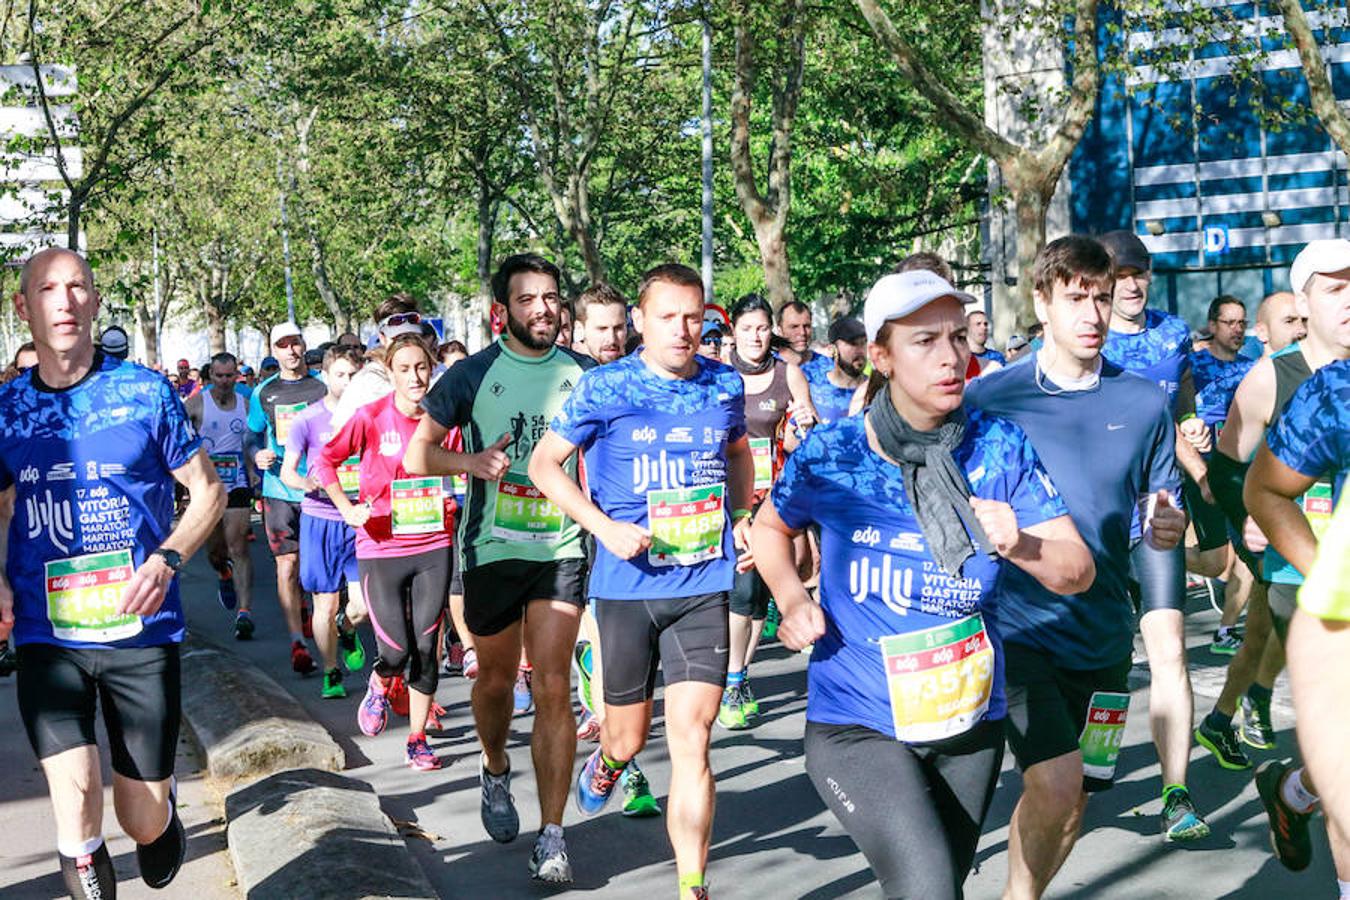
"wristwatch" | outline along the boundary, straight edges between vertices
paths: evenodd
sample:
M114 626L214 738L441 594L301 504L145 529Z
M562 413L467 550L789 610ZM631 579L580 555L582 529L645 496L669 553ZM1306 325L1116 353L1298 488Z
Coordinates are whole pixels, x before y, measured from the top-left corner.
M175 550L167 548L159 548L152 552L155 554L161 556L169 567L174 573L178 573L181 568L183 562L181 554Z

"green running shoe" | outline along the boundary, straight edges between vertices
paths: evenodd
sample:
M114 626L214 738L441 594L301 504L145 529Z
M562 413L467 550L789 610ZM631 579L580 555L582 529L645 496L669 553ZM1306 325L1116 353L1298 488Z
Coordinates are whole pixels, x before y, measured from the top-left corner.
M751 691L748 676L742 682L740 686L741 699L744 710L747 723L752 719L758 717L760 710L757 699Z
M776 636L781 617L775 602L771 597L768 604L761 635L763 640L773 640Z
M324 674L321 692L321 697L325 699L341 699L346 697L347 693L343 683L343 675L339 668L335 667Z
M655 817L661 815L661 809L650 789L648 782L634 760L629 763L620 779L623 792L623 799L622 815L626 817Z
M577 694L578 700L582 707L587 713L594 714L594 709L592 697L593 655L593 649L589 641L583 640L577 643L574 649L573 660L573 667L577 674Z
M718 722L725 728L729 730L742 730L748 727L740 686L729 686L724 691L718 715Z
M1213 729L1203 719L1193 734L1197 742L1212 753L1222 768L1234 771L1250 769L1253 765L1244 752L1237 736L1231 725L1225 729Z
M338 643L343 656L343 661L349 672L359 672L364 666L366 662L366 654L358 633L354 626L348 631L338 630Z
M1210 835L1210 828L1196 810L1187 790L1181 786L1170 791L1165 795L1162 816L1162 832L1165 841L1183 842L1203 839Z

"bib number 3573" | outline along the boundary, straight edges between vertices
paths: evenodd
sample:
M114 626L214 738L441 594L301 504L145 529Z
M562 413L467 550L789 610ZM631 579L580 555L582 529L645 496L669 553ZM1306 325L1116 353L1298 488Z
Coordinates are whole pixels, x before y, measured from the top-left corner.
M912 743L939 740L961 734L978 722L988 709L993 685L994 651L979 613L950 623L911 633L880 638L897 739Z
M131 637L141 632L143 627L140 617L133 615L119 615L115 609L132 577L134 569L130 549L125 549L45 562L45 585L48 616L57 639L98 643L109 643Z

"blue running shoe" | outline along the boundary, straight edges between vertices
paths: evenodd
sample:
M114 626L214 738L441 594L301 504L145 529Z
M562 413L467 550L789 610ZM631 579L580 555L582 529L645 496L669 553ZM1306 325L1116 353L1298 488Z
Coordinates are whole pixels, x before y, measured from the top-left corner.
M236 590L233 581L233 570L232 563L227 562L223 568L218 571L218 599L223 608L231 611L235 609L238 601Z
M530 670L521 667L518 671L518 675L514 688L514 714L521 715L529 713L534 708L531 683L532 676Z
M575 792L575 800L578 811L587 816L594 816L602 810L613 794L615 786L623 772L622 768L612 769L603 762L601 753L598 748L591 754L578 776Z

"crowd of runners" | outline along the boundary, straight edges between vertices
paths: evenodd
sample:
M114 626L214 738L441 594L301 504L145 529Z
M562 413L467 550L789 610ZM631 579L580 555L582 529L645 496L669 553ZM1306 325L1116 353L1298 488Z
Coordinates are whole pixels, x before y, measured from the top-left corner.
M492 278L491 317L500 335L479 353L439 339L412 296L392 295L375 306L371 346L352 333L312 350L294 322L276 325L256 372L227 352L165 374L129 362L126 332L94 329L101 305L89 265L74 251L43 250L25 264L15 306L32 333L0 386L0 636L12 644L22 722L49 784L61 871L72 898L113 898L117 884L104 836L97 717L107 727L115 811L149 886L168 886L187 851L172 772L180 725L180 644L188 627L176 574L204 546L237 640L283 640L291 668L326 699L362 693L351 730L367 736L406 726L406 765L433 773L443 765L426 736L444 727L436 689L445 676L471 678L483 829L497 843L516 840L522 821L513 796L512 717L532 710L528 749L540 803L529 875L549 883L572 881L565 808L597 816L618 793L624 816L665 816L681 898L708 897L707 862L717 788L708 756L715 728L752 731L761 719L750 671L763 639L811 653L796 690L807 697L803 756L810 781L861 851L886 897L961 897L1008 747L1023 778L1009 828L1007 898L1041 897L1073 849L1090 795L1112 787L1130 703L1135 634L1141 634L1151 682L1146 714L1162 772L1160 839L1184 843L1207 837L1206 800L1187 789L1193 743L1234 773L1253 768L1252 752L1276 749L1271 694L1287 660L1302 758L1263 760L1252 776L1280 863L1296 871L1330 851L1344 899L1350 895L1350 778L1337 747L1350 745L1338 697L1350 674L1350 504L1337 504L1350 463L1350 241L1315 240L1292 261L1289 292L1213 299L1201 330L1150 304L1151 256L1132 232L1058 238L1042 248L1033 271L1036 327L994 349L988 315L935 254L916 253L874 282L859 316L830 321L818 346L810 307L743 296L725 311L706 302L700 274L676 263L651 268L629 297L603 283L568 301L556 265L533 253L507 256ZM1221 583L1222 621L1208 649L1229 663L1215 707L1195 711L1183 633L1188 579ZM253 516L260 512L287 634L264 634L254 624ZM670 773L663 810L638 763L650 733L659 671ZM1330 849L1314 849L1309 819L1325 813Z

